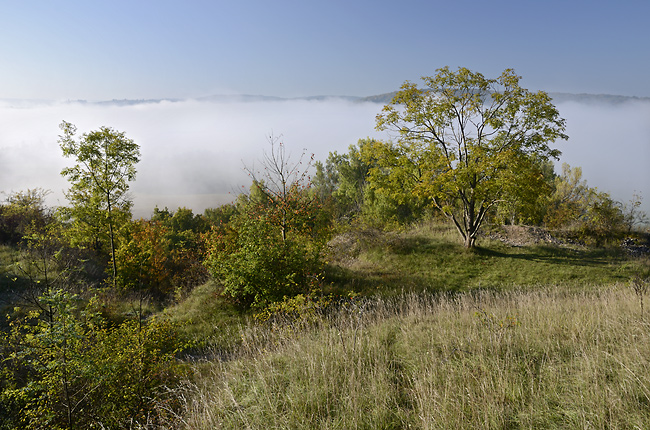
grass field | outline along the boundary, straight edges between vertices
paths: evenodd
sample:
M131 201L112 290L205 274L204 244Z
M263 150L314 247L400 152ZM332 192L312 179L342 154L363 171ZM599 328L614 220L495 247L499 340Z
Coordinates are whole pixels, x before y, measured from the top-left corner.
M245 315L229 314L226 319L238 327L226 332L217 322L222 320L224 309L202 312L216 285L195 291L196 298L168 311L172 316L193 315L192 322L201 319L203 328L193 333L215 339L213 356L194 365L196 376L181 389L184 411L174 425L186 428L318 429L579 428L650 428L650 315L641 313L641 298L628 283L632 276L648 273L648 259L630 259L615 247L598 249L576 246L536 245L513 247L486 238L475 252L463 250L450 230L435 224L399 233L349 232L330 251L325 288L343 295L353 292L373 298L349 300L335 314L327 313L308 324L263 325L248 323ZM223 355L224 343L230 353Z
M214 361L196 367L200 374L185 390L184 428L199 429L226 428L394 429L501 428L650 428L650 316L641 314L637 296L625 284L606 287L591 286L586 293L568 293L562 288L547 288L536 291L462 293L454 296L408 295L373 301L372 306L351 308L298 333L290 328L269 330L251 327L242 333L242 356L236 360Z
M445 225L426 225L401 233L356 232L338 245L329 268L330 278L337 286L368 294L379 292L383 295L399 293L403 291L466 291L478 288L504 290L516 287L539 287L545 285L563 285L570 288L626 282L638 269L619 248L591 248L579 246L559 246L542 243L516 247L510 246L495 240L483 239L476 250L468 251L459 242L453 229ZM356 256L351 260L345 249L355 251Z

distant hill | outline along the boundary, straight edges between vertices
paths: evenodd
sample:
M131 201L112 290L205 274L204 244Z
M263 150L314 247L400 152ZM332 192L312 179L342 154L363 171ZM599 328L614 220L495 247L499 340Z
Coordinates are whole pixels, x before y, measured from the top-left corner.
M288 98L273 96L251 95L214 95L210 96L195 99L200 101L223 102L261 102L286 101L295 100L322 101L336 99L340 100L341 99L351 101L355 101L361 98L360 97L348 96L328 96L324 95Z
M98 101L76 100L69 100L64 103L71 103L95 105L129 106L133 105L150 104L165 102L180 102L190 100L219 103L230 102L275 102L300 100L313 101L344 100L352 102L386 104L390 102L398 92L397 91L364 97L352 96L329 96L323 95L299 97L284 97L257 95L213 95L191 99L174 99L170 98L154 99L118 99ZM580 94L553 92L549 93L555 103L574 102L584 104L607 104L614 105L633 101L650 102L650 97L643 97L601 94ZM38 104L55 104L55 101L37 100L0 99L0 101L11 106L22 107Z
M555 103L570 102L574 102L586 104L602 103L607 104L619 104L632 101L650 102L650 97L643 97L601 94L580 94L553 92L550 92L549 95ZM383 104L389 103L397 93L397 91L371 96L357 98L356 101L361 102L371 102Z
M623 96L619 95L599 94L587 94L583 93L579 94L565 93L559 93L553 92L548 94L556 103L565 102L571 102L586 103L590 104L594 103L617 104L634 101L650 102L650 97Z

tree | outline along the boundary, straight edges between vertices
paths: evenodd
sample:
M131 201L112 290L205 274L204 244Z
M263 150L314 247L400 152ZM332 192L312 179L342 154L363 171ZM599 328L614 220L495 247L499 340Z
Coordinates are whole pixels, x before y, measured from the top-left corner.
M231 297L235 302L245 306L262 306L289 296L307 292L314 287L320 267L321 225L318 220L319 204L310 191L310 185L307 174L311 161L303 163L302 158L296 163L291 162L283 144L270 137L271 153L265 153L260 172L247 169L253 180L249 194L242 194L237 201L237 212L230 217L227 224L215 225L207 239L207 255L205 263L214 277L224 286L223 295Z
M422 208L415 199L409 198L410 192L401 193L394 189L391 195L376 193L374 189L369 186L368 177L371 170L379 165L374 148L383 143L371 138L365 138L358 141L356 145L350 145L347 153L339 154L335 151L330 153L325 163L315 162L316 170L313 181L313 194L319 198L332 218L349 221L358 218L363 219L365 223L380 226L384 226L388 224L409 222L415 218L422 215Z
M191 209L179 208L175 213L165 209L155 208L151 220L142 219L128 223L120 231L120 242L115 254L122 265L117 269L120 287L127 291L151 294L158 298L168 298L173 293L178 296L205 281L207 277L207 269L203 264L204 246L202 235L210 229L208 221L202 215L194 215Z
M648 216L646 212L641 209L643 198L640 192L634 192L631 200L623 206L624 218L624 222L629 234L636 226L640 226L648 223Z
M40 310L49 320L53 320L53 308L40 300L40 296L49 296L53 290L71 291L79 282L81 260L75 251L70 249L65 242L61 224L53 221L43 226L38 226L34 222L26 231L23 240L20 259L12 265L17 289L14 293L18 299Z
M310 186L308 172L313 160L313 154L306 162L304 152L296 163L292 162L283 142L271 135L268 139L271 146L270 152L264 152L261 171L257 171L252 168L244 167L254 181L251 190L259 194L258 209L265 213L267 221L279 227L283 242L287 239L288 232L296 229L303 230L313 217L313 209L317 204L307 191Z
M77 162L76 166L65 168L61 173L73 184L66 197L72 202L71 217L78 223L84 223L94 229L95 234L100 234L107 229L112 263L112 276L114 288L117 281L117 265L115 253L116 246L115 242L116 228L120 221L130 218L131 201L128 196L129 182L135 179L136 171L135 166L139 161L140 154L138 145L132 140L127 138L123 132L116 131L108 127L102 127L98 130L83 134L79 140L75 139L76 127L70 123L63 121L60 126L64 134L58 138L64 157L75 157Z
M166 236L168 232L167 228L160 222L141 219L130 223L123 231L123 237L116 251L116 255L121 263L118 272L119 285L124 290L155 293L160 297L170 293L171 286L172 250Z
M413 193L413 184L411 180L419 174L398 161L394 146L378 140L368 140L359 146L359 157L366 167L367 171L367 177L363 186L361 213L366 223L380 226L409 223L420 218L425 214L427 207L427 201Z
M538 160L534 157L529 157L528 161L519 166L515 166L510 173L513 179L504 186L504 199L495 211L495 220L505 223L514 224L524 223L530 225L541 225L547 212L548 202L554 190L554 182L556 178L552 161L548 160ZM522 188L521 184L527 184Z
M347 218L362 212L367 182L367 177L370 166L362 160L361 153L364 146L372 144L373 139L359 139L357 145L350 145L347 154L339 154L335 151L330 153L324 165L320 162L315 162L316 172L314 179L314 188L320 199L331 198L335 200L337 216Z
M474 246L480 227L489 209L513 195L531 188L531 183L514 174L530 163L530 156L542 161L550 157L557 158L560 152L548 145L556 140L569 138L564 134L565 124L548 95L541 91L533 93L519 86L520 77L508 68L496 79L485 78L482 74L461 67L455 73L446 67L438 70L435 76L422 78L426 87L421 89L407 80L393 99L377 116L377 129L398 132L398 142L379 148L386 156L371 172L371 179L386 175L384 192L408 184L414 195L430 203L453 222L468 249Z
M582 169L578 167L573 168L564 162L562 169L562 174L554 179L555 191L547 200L547 210L545 222L548 227L555 228L568 228L577 231L584 239L593 240L597 246L606 241L621 235L630 227L626 220L625 208L621 203L612 199L609 194L588 186L585 180L582 180Z
M547 212L544 220L547 227L552 228L556 228L569 227L573 224L578 225L586 210L590 196L592 193L585 180L582 179L582 169L579 167L572 168L569 164L563 162L561 174L554 179L554 191L547 201Z
M320 244L313 240L307 235L292 230L284 237L272 218L268 218L263 214L245 211L233 219L225 228L213 230L208 239L209 243L205 263L214 277L224 286L222 294L242 306L262 306L280 300L284 297L308 292L315 287L321 267L320 260Z

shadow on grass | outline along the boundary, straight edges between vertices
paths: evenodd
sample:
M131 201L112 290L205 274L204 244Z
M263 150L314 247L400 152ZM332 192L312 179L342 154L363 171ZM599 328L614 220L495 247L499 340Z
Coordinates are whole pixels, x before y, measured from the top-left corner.
M537 245L535 246L506 248L506 252L495 248L477 247L473 252L480 256L485 257L523 260L533 262L542 262L557 265L584 266L596 267L609 265L614 261L618 261L624 259L624 255L618 250L598 249L586 249L580 250L569 248L564 248L549 246Z
M403 292L460 292L482 288L497 290L519 286L553 284L567 284L583 285L625 281L629 275L623 267L626 257L619 249L579 249L554 246L534 245L523 247L513 247L497 242L489 242L482 246L467 251L459 242L427 237L418 236L397 238L366 248L359 259L350 264L327 266L325 282L335 291L355 292L361 294L374 294L391 295Z
M460 243L456 243L435 239L419 237L408 237L398 239L390 243L388 247L390 251L397 255L422 254L436 253L441 254L449 254L449 255L468 252Z
M31 287L32 283L26 278L19 276L6 273L2 273L0 276L0 305L11 301L10 299L14 297L16 292L23 291Z

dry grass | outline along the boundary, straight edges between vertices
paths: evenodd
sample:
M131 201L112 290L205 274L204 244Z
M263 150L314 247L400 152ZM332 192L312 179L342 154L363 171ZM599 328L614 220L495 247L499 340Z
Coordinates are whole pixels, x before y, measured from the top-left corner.
M594 288L590 292L574 293L548 288L542 291L482 292L443 296L412 295L351 305L309 330L251 328L243 332L239 359L197 365L197 378L183 390L185 412L175 426L196 429L233 428L270 429L393 429L410 428L433 429L466 428L650 428L650 316L641 315L637 295L627 284Z

